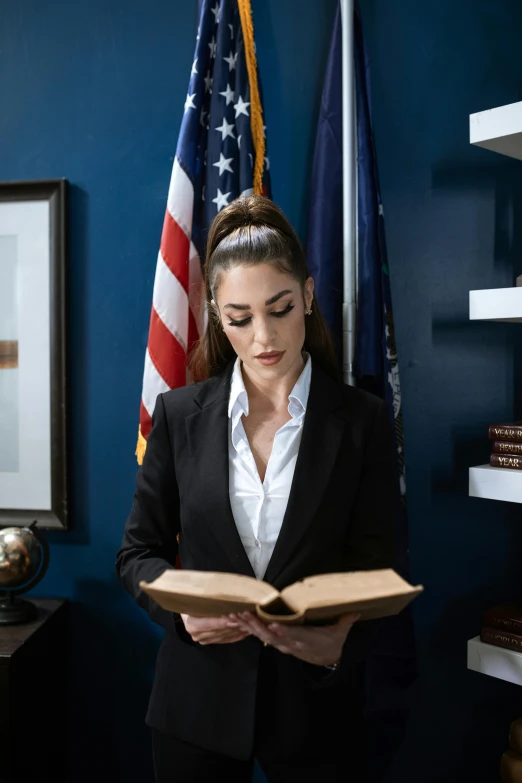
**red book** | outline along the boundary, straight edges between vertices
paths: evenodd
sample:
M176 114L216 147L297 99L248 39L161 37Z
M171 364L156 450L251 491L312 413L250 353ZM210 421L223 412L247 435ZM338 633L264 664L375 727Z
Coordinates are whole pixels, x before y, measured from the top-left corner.
M522 652L522 635L516 634L496 628L492 628L487 626L483 626L480 634L480 638L482 642L493 645Z
M522 601L518 602L512 602L494 606L483 613L482 620L482 625L486 627L499 629L522 635ZM522 730L522 721L521 723L521 732Z
M502 755L500 765L500 775L503 783L522 783L522 757L511 750L508 750Z
M522 455L504 454L497 454L493 453L490 457L490 465L496 467L502 468L522 470Z
M522 442L522 423L516 423L512 424L508 424L490 425L488 429L488 438L492 440L501 441L517 441Z
M522 454L522 442L504 441L495 441L493 444L492 451L495 453L517 455Z

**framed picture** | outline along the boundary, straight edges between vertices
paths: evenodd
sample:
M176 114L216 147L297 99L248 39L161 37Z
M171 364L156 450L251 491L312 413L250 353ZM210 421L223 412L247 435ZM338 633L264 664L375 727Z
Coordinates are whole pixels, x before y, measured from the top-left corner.
M27 525L36 520L39 527L50 529L68 528L66 429L66 220L67 182L60 180L0 183L0 525Z

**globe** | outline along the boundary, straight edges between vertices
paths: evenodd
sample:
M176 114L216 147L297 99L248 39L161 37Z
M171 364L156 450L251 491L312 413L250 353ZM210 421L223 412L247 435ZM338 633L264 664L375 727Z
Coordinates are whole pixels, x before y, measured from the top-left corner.
M47 544L41 532L36 529L36 522L29 527L10 527L0 528L0 624L11 624L25 622L35 618L37 611L35 605L15 597L33 588L43 577L48 567L49 555Z

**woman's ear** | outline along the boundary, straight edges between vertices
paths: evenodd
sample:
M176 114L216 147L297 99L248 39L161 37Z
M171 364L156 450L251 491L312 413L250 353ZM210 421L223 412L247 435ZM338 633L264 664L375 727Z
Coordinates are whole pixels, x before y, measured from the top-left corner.
M304 295L306 310L310 310L313 301L314 285L314 281L312 277L310 277L305 281L304 290Z
M219 309L214 299L211 299L210 303L210 307L211 307L216 320L223 330L224 330L224 328L221 319Z

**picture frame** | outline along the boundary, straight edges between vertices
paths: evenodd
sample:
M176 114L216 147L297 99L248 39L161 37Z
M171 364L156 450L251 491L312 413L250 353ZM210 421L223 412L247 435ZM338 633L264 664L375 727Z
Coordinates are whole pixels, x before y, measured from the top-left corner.
M67 205L68 183L64 178L32 181L0 182L0 526L26 526L36 521L39 528L50 530L63 530L69 527L67 492L67 355L66 351Z

